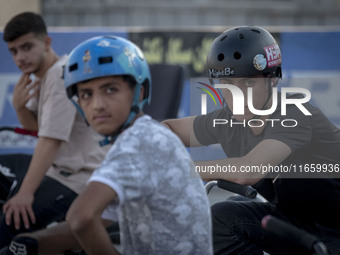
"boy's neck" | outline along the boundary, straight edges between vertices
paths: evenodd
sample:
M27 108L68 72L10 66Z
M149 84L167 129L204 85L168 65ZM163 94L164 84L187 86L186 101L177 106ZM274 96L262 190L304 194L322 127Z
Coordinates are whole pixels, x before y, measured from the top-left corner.
M134 118L131 122L132 123L128 126L132 126L137 119L144 115L143 111L141 109L139 112Z
M262 133L268 123L266 121L267 118L271 116L268 115L266 116L261 116L256 119L258 119L262 120L264 124L264 125L256 127L250 127L250 128L252 131L254 135L258 135Z
M51 48L48 53L46 57L42 66L36 74L35 72L35 76L41 79L43 78L45 74L48 70L50 68L57 62L59 58L55 52L54 52L52 48Z
M138 114L135 116L131 122L125 129L120 132L121 133L122 133L128 128L132 126L133 126L133 125L137 119L143 116L144 114L142 110L140 110ZM110 143L112 144L115 142L113 141ZM112 134L113 137L115 134Z

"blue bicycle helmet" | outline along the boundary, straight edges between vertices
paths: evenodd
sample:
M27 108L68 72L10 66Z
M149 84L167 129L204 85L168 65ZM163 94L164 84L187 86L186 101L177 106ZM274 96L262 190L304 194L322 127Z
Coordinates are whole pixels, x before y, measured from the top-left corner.
M132 77L136 83L134 97L129 116L121 128L120 132L128 127L134 117L146 104L150 103L151 97L151 79L149 67L140 49L132 42L123 38L115 36L97 36L89 39L78 45L69 55L64 68L64 79L67 96L73 102L84 118L85 118L83 111L73 97L77 94L77 83L101 77L111 76L128 75ZM144 100L139 102L141 86L144 86ZM118 135L114 135L106 138L105 144L113 141Z

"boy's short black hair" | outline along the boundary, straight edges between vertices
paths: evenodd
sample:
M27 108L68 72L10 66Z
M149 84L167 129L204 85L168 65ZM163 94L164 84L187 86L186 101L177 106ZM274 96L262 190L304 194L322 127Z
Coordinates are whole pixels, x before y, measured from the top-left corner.
M35 13L31 12L24 12L13 17L6 25L4 29L4 31L3 38L5 42L9 42L13 41L22 36L31 32L39 36L43 36L47 35L47 30L46 25L44 21L41 16Z

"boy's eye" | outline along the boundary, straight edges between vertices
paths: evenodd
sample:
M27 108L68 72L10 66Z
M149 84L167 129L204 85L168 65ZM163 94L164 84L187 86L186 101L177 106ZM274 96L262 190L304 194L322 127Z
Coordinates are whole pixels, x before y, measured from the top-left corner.
M255 81L253 80L246 80L244 84L246 87L252 87L255 83Z
M80 99L84 99L83 100L87 99L91 97L91 93L89 92L81 92L79 95Z
M11 49L10 52L12 56L15 56L17 54L17 50Z
M23 47L24 52L25 51L29 51L32 47L32 45L30 44L25 44Z
M107 93L113 93L117 91L118 90L114 87L108 87L107 89Z

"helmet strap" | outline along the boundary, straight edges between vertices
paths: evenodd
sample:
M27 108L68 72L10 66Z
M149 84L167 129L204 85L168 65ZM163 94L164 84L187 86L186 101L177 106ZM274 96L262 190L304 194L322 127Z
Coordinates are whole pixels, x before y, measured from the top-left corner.
M77 110L81 115L85 121L88 127L89 125L89 124L87 120L83 111L78 103L72 98L70 99L71 101L75 106Z
M262 108L262 110L265 109L266 106L270 99L272 95L272 84L270 80L271 79L268 79L267 84L267 89L268 93L267 93L268 95L266 100Z
M271 79L268 79L267 84L267 93L268 95L266 100L261 109L262 110L264 110L272 95L272 84L270 80ZM258 115L254 115L253 118L257 118L259 117Z

